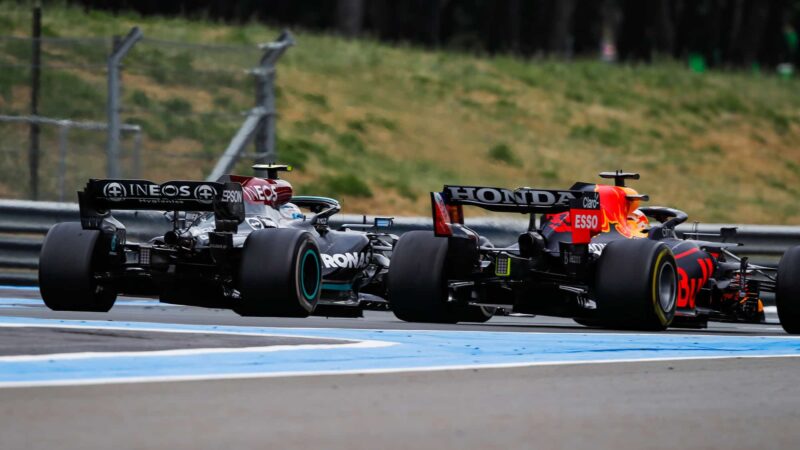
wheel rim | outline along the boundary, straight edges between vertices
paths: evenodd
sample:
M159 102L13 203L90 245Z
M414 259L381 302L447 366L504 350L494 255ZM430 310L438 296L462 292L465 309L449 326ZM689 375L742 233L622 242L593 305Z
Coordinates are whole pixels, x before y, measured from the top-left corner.
M300 277L302 292L306 300L310 302L315 299L319 289L320 270L319 269L319 260L316 253L309 248L303 255L301 262ZM313 258L313 263L309 263L309 258Z
M672 309L676 300L676 278L675 271L671 263L665 263L659 268L658 287L657 291L659 304L663 311L668 312Z

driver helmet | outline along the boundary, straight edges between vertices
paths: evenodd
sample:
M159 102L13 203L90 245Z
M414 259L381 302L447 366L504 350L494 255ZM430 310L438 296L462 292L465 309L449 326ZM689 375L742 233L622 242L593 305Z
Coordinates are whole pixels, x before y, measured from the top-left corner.
M301 211L297 205L290 203L286 203L281 205L279 209L281 216L287 219L296 219L305 218Z

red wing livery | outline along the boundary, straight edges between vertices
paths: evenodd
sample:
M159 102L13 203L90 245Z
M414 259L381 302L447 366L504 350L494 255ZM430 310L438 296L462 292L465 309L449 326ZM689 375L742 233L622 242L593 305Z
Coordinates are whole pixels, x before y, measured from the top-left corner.
M735 229L724 229L712 236L686 232L680 238L675 227L687 220L687 213L672 208L640 205L650 198L626 186L626 181L640 179L638 174L618 171L601 173L600 177L613 180L613 184L576 183L568 190L521 188L514 190L492 187L466 186L445 186L442 192L431 192L434 232L417 231L404 234L395 248L388 278L390 305L398 318L408 321L436 322L485 321L497 310L567 317L585 325L632 329L660 330L672 326L705 327L708 320L764 322L764 295L775 295L781 324L790 333L800 333L800 246L788 250L778 268L755 265L733 253ZM463 206L475 206L494 211L530 214L529 228L513 244L499 248L464 224Z

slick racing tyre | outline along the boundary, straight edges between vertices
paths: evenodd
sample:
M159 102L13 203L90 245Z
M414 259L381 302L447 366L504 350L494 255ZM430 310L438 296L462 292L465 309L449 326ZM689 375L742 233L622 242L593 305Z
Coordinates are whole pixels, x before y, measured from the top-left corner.
M574 322L575 322L580 325L587 327L600 327L604 326L603 322L597 319L593 318L573 318Z
M117 293L113 286L99 284L94 277L95 272L103 269L103 265L108 261L106 252L101 249L100 230L83 230L81 224L76 222L58 223L50 229L45 238L40 255L38 272L40 292L46 306L55 311L81 311L108 312L116 301Z
M238 285L241 297L233 310L242 316L306 317L316 308L321 292L321 260L318 246L309 233L295 229L266 229L252 232L244 242L238 280Z
M663 243L647 239L631 239L611 242L605 248L598 262L596 274L596 292L599 321L606 326L642 330L662 330L668 328L674 317L677 303L678 281L674 256L668 247Z
M471 322L484 323L490 320L495 315L496 308L492 307L479 306L475 305L465 305L458 311L457 318L458 322Z
M800 246L795 246L786 251L780 261L778 267L776 293L776 303L779 319L782 326L787 333L796 334L800 334Z
M448 239L435 237L430 231L410 231L402 236L394 248L388 276L388 294L390 306L396 317L404 321L413 322L454 323L458 321L458 309L454 303L448 303L448 295L446 273L446 264L448 249Z

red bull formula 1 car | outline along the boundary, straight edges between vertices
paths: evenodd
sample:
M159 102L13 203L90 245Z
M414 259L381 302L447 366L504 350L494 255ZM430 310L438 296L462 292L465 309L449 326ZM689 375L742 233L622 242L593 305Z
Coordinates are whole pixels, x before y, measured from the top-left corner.
M568 190L521 188L515 190L470 186L445 186L443 191L431 193L434 230L405 233L396 246L389 272L388 291L392 311L403 321L454 322L476 317L476 309L501 308L507 311L574 318L580 324L618 328L660 330L675 325L702 327L710 320L764 321L763 293L775 293L780 321L786 331L800 334L800 246L788 249L777 269L755 265L729 251L738 244L726 243L735 236L735 229L723 229L713 237L695 233L679 238L674 228L688 219L684 212L667 207L639 207L649 198L624 185L627 179L639 179L639 174L619 172L600 173L601 177L614 180L614 185L577 183ZM529 226L514 245L499 249L464 224L463 208L466 204L494 211L530 214Z
M162 302L231 309L243 315L304 317L312 313L324 315L359 316L365 302L380 303L385 295L385 280L392 248L397 237L377 230L391 225L391 218L376 218L373 224L345 225L341 230L333 230L328 223L329 218L341 210L338 201L326 197L293 196L292 185L278 177L278 172L291 168L279 165L253 166L267 173L267 177L226 176L216 182L176 181L158 184L142 180L90 180L83 191L78 192L81 222L56 224L47 234L40 254L39 277L41 295L46 305L54 310L109 311L118 294L157 296ZM144 242L128 242L124 225L114 218L112 210L165 210L172 221L171 229Z

